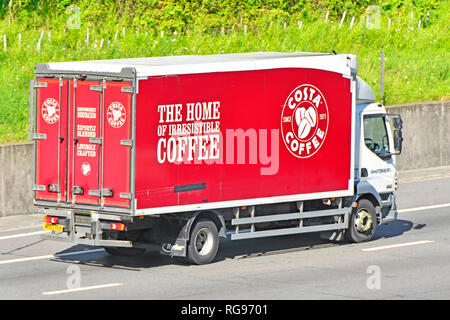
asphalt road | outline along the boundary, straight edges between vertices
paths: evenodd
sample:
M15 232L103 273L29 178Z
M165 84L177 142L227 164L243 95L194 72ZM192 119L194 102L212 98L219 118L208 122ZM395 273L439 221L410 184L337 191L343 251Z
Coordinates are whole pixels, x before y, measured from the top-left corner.
M438 178L432 177L424 180L410 179L400 184L398 192L399 219L395 223L378 227L374 241L360 244L337 244L322 240L316 235L299 235L237 241L223 240L216 260L209 265L195 266L179 263L171 258L150 252L139 258L126 258L110 256L103 249L41 240L42 229L38 227L0 229L0 268L0 299L225 299L442 299L450 299L450 177Z

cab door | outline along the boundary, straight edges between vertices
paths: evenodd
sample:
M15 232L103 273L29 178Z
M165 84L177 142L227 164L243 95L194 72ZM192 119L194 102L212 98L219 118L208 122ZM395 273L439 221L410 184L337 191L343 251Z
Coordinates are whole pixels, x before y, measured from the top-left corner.
M392 153L393 147L393 140L387 119L385 114L367 113L363 115L363 121L362 125L363 129L363 139L361 149L361 168L364 168L365 172L361 174L362 178L368 181L380 194L393 192L395 189L397 171L395 163L395 159Z

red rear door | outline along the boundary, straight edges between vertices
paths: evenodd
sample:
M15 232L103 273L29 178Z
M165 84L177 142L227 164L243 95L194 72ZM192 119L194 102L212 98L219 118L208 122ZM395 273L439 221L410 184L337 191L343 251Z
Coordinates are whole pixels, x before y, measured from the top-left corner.
M132 123L132 104L131 83L113 82L107 82L104 91L103 132L102 159L101 163L102 173L100 179L101 187L104 191L101 198L102 205L109 206L129 207L131 196L131 179L130 175L131 171Z
M100 125L101 92L99 91L100 81L89 81L71 80L69 87L69 136L68 167L68 201L77 204L99 205L99 200L98 193L99 187Z
M131 150L133 145L132 138L132 87L130 82L121 82L105 81L49 79L38 79L36 119L34 138L36 142L36 182L34 188L36 192L36 200L57 201L73 205L93 206L93 210L104 206L113 207L129 208L131 197Z
M67 136L67 95L68 85L67 80L38 78L37 83L35 131L34 139L36 140L36 179L34 189L36 192L36 200L47 200L61 202L66 202L66 170Z

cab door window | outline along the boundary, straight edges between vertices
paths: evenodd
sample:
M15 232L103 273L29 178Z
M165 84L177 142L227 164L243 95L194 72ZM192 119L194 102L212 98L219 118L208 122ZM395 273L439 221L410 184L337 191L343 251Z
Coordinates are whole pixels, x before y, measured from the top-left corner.
M384 160L390 158L391 155L390 152L389 140L386 125L384 116L364 116L364 141L366 146L373 152L378 156Z

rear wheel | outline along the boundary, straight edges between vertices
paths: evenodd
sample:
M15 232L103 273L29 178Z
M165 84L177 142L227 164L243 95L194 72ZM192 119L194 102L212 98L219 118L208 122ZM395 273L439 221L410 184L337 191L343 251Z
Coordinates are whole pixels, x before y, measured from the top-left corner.
M366 199L361 199L358 203L357 208L353 210L350 220L349 228L346 232L346 239L351 242L355 242L357 243L369 241L373 238L376 229L377 223L377 218L375 208L372 202Z
M143 254L144 254L145 250L144 248L139 248L119 247L105 247L104 249L110 254L116 256L129 256L127 257L135 256L139 256Z
M193 228L190 235L190 242L188 248L188 258L190 262L198 265L203 264L207 264L211 262L215 257L218 251L219 243L218 231L216 226L213 221L202 219L197 222Z

